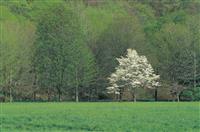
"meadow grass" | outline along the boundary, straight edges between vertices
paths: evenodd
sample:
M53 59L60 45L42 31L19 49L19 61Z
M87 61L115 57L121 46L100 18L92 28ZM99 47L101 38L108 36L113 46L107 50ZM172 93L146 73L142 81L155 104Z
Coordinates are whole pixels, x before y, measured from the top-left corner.
M79 132L94 131L117 132L185 132L198 132L200 129L200 106L199 102L183 102L179 103L171 102L139 102L135 103L129 102L96 103L68 103L61 103L1 103L1 126L0 131L3 132L66 132Z

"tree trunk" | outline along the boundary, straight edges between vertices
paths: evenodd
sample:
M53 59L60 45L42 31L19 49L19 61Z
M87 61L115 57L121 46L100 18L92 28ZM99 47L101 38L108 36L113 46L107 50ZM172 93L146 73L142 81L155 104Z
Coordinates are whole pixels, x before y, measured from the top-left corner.
M132 94L134 102L136 102L136 94L134 93Z
M156 102L157 100L157 89L155 89L155 93L154 96Z
M10 85L9 94L9 101L12 102L13 101L12 94L12 89Z
M12 92L12 80L10 76L9 75L10 80L9 78L9 86L8 84L9 88L9 99L11 103L13 101Z
M179 96L179 94L177 94L177 102L179 102L180 101Z
M61 93L62 92L58 91L58 100L60 103L61 99Z
M120 88L119 97L119 102L123 101L122 100L122 95L123 93L121 89Z
M48 103L50 100L50 92L49 87L47 93L48 99Z
M34 73L34 78L32 87L34 91L33 92L33 100L36 101L36 97L37 83L37 76L35 72Z
M79 102L79 97L78 86L76 86L76 92L75 90L76 98L76 102Z
M197 70L197 66L196 62L197 64L196 59L196 54L194 50L194 74L193 72L194 76L193 74L194 78L194 82L193 80L194 84L193 83L194 87L195 89L196 87L196 78Z
M61 100L61 95L62 93L60 87L62 87L58 85L56 88L57 88L58 100L59 103Z
M134 93L134 102L136 102L136 95Z
M76 83L75 94L76 98L75 96L76 100L76 102L79 102L79 92L78 85L79 87L78 82L78 69L76 69Z
M123 101L122 100L122 93L120 93L119 96L119 102Z
M36 101L36 92L34 90L33 95L33 100Z
M96 93L95 92L96 96L94 100L97 101L99 98L99 91L97 86L95 90L97 91L95 91Z
M136 101L136 89L134 89L132 94L134 101L135 103Z
M60 83L57 87L59 94L58 92L59 96L59 101L62 101L61 97L62 95L63 81L64 73L64 69L63 67L61 74L61 76Z

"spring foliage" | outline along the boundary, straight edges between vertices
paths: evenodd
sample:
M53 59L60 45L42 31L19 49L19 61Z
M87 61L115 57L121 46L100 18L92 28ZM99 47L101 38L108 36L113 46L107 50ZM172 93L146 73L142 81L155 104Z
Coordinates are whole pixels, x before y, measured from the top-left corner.
M27 100L73 100L77 97L81 100L99 100L111 98L112 96L106 92L114 90L122 95L133 93L137 93L137 98L140 99L170 100L174 99L174 93L180 93L180 100L199 100L200 82L200 26L199 22L200 18L200 1L196 0L185 1L181 0L171 1L163 1L113 0L46 0L41 1L35 0L1 0L0 10L0 93L7 101L13 99L14 101ZM115 68L124 70L121 65L125 64L122 57L116 61L116 58L125 55L128 48L135 49L138 53L147 56L148 62L145 57L139 56L144 59L144 69L151 71L149 74L141 70L137 77L134 68L126 66L127 74L123 73ZM156 69L156 73L160 76L160 82L162 82L162 86L154 90L149 90L157 87L155 85L158 80L147 77L150 73L154 74L152 67ZM126 75L124 80L110 76L116 69L116 73L111 76L118 74L122 76ZM129 100L133 97L127 96L123 96L122 100ZM173 86L184 87L184 91ZM109 76L116 81L107 80ZM122 63L118 67L118 60ZM113 84L118 84L114 88ZM111 86L109 90L106 87Z

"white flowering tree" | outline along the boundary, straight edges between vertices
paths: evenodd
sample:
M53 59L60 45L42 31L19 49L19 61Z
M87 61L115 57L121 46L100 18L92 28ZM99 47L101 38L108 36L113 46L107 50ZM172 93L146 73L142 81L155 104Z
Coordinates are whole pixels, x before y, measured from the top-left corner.
M112 93L120 95L120 100L124 89L127 88L131 93L133 96L135 102L136 100L136 88L148 88L153 89L159 86L159 75L156 75L151 65L145 56L139 56L135 49L129 49L128 48L126 57L117 58L118 62L119 62L119 66L116 67L116 71L108 78L110 83L110 87L107 88L108 92L108 93Z

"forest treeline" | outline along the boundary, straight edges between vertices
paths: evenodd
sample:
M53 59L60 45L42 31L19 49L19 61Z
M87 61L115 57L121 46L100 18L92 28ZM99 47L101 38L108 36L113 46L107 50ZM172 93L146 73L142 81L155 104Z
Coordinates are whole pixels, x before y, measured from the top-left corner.
M140 89L137 94L137 98L143 100L174 100L177 96L184 100L200 100L200 0L40 0L1 0L0 7L1 12L0 19L0 85L0 101L67 101L78 100L83 101L114 100L118 99L112 94L106 93L109 86L108 78L114 71L119 62L115 59L125 55L128 48L135 49L139 55L145 55L152 66L156 74L160 76L160 80L161 86L152 90L144 89ZM128 91L123 91L122 100L133 100Z

